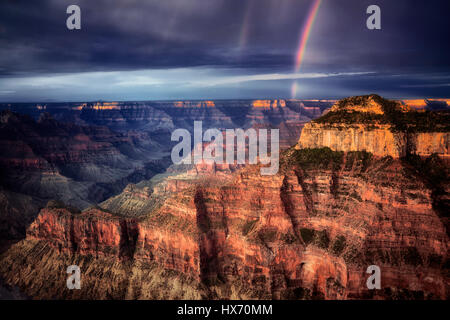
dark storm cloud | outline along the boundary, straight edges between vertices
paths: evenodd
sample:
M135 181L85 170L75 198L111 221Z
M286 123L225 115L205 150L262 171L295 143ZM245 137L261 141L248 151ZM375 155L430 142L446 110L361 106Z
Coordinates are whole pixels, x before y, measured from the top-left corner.
M270 11L275 7L273 1L259 1L253 8L254 19L248 22L249 28L255 30L253 48L239 48L239 39L246 7L244 1L226 1L222 0L206 1L200 0L132 1L86 1L44 0L42 1L8 1L0 4L1 11L0 18L3 31L0 36L2 57L0 61L1 74L10 74L28 72L73 72L101 70L128 70L161 67L159 68L216 65L255 67L275 67L292 63L292 50L296 44L297 32L290 32L290 39L280 40L279 35L284 30L276 24L270 23ZM68 31L65 26L66 15L65 10L69 4L78 4L82 11L82 31ZM281 46L277 50L275 45L287 41L289 50ZM284 18L276 15L274 19Z
M179 68L218 68L220 75L230 68L243 75L293 72L295 55L301 30L312 1L308 0L120 0L42 0L38 1L4 0L0 4L0 76L3 80L27 77L42 77L51 74L66 74L96 72L153 70L167 70ZM429 94L434 95L446 93L450 70L450 22L446 15L450 8L449 1L381 0L323 0L307 48L301 72L341 73L374 72L379 74L367 79L362 76L345 79L320 80L321 87L330 89L321 96L328 96L342 89L343 95L357 90L382 91L408 95ZM82 31L69 31L66 27L66 7L72 4L80 5L82 12ZM366 7L375 3L382 8L382 30L371 31L366 28ZM284 79L265 95L288 95L289 90L280 89L286 84ZM15 88L8 82L9 88L0 89L0 94L14 97ZM257 91L256 84L249 84L245 94ZM266 85L260 86L261 91L270 90ZM311 80L306 89L319 80ZM229 94L232 90L228 88L224 93ZM79 96L84 97L80 88Z

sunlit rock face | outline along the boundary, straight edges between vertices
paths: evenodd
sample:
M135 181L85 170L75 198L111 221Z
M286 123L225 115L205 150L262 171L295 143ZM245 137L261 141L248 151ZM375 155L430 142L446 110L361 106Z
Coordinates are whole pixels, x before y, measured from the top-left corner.
M314 148L329 147L333 150L340 151L366 151L378 156L391 156L397 158L405 157L409 153L413 153L422 156L429 156L434 153L447 158L450 156L450 134L446 132L406 133L394 131L391 125L371 125L369 130L365 124L356 124L350 125L340 124L328 125L324 128L323 124L309 123L304 126L297 148Z
M145 289L164 281L168 282L160 298L186 297L179 292L180 287L192 298L347 299L396 299L448 299L448 276L446 269L449 239L446 229L447 220L436 211L435 191L410 165L388 157L382 158L359 152L341 153L323 149L290 149L283 157L281 170L275 177L261 176L258 166L248 166L229 175L220 172L204 173L178 173L127 188L123 193L101 204L102 208L90 209L80 214L64 208L46 208L28 229L26 239L11 247L0 259L0 271L7 281L22 288L27 294L42 298L109 298L112 291L118 298L149 298ZM68 263L80 263L85 271L83 286L79 292L72 293L54 282L65 284L65 275L56 268ZM382 290L368 290L366 269L370 264L381 267ZM32 253L38 250L42 253L38 256Z
M435 153L446 158L450 158L450 134L447 132L429 132L425 133L420 133L411 135L410 139L413 143L410 143L411 152L417 154L421 156L429 156L434 153Z
M309 123L304 126L297 148L315 148L328 147L336 151L366 151L378 156L385 156L389 155L398 158L406 155L406 140L404 134L396 134L391 131L391 125L379 125L367 131L367 125L360 125L358 124L349 126L338 124L330 126L326 128L321 124Z
M430 125L430 121L425 114L413 111L406 105L398 102L385 100L377 96L367 96L348 99L339 102L332 107L327 115L304 126L297 148L315 148L328 147L336 151L366 151L378 156L391 156L395 158L401 158L411 153L423 156L428 156L435 153L445 158L449 158L449 144L450 134L448 128L449 117L447 113L434 120L438 126ZM409 123L409 118L417 122ZM425 129L422 124L427 125Z
M382 115L385 113L384 109L381 103L374 98L374 96L369 96L359 99L355 99L355 101L350 100L348 101L339 101L337 104L333 105L329 112L345 111L349 113L356 112L369 113L373 114ZM408 107L398 104L398 108L402 108L402 111L408 111Z
M414 109L419 111L430 110L437 110L442 109L444 110L449 108L450 106L450 99L413 99L411 100L403 100L400 102L412 109Z

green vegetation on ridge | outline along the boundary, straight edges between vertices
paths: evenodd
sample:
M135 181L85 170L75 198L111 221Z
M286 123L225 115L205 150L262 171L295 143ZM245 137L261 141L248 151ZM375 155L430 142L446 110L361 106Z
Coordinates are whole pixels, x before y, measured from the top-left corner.
M315 148L309 149L309 148L297 150L293 151L292 158L296 164L303 168L307 169L314 168L326 168L331 164L333 168L337 168L342 164L344 152L339 152L333 151L327 147L322 148Z
M391 124L394 131L409 132L450 132L450 111L416 111L412 110L406 112L401 109L401 105L398 102L385 99L377 95L362 96L352 97L340 100L336 105L338 110L332 111L313 121L314 123L329 124L337 123L350 124ZM378 114L367 112L362 112L345 109L349 106L359 106L364 107L368 106L370 99L380 105L384 114Z

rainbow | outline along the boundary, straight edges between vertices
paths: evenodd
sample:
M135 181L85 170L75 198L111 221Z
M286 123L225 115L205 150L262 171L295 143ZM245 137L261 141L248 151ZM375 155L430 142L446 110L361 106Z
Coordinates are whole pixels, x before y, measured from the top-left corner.
M302 64L307 43L311 33L312 27L314 23L322 0L314 0L309 12L301 34L299 44L295 58L295 73L298 73ZM297 89L297 82L294 82L292 86L292 93L294 99Z
M239 48L241 49L246 44L247 40L249 25L249 10L247 10L245 15L243 23L241 28L239 44Z
M239 50L243 49L247 43L249 34L250 23L252 10L253 6L253 1L248 1L247 4L246 9L241 28L239 40Z

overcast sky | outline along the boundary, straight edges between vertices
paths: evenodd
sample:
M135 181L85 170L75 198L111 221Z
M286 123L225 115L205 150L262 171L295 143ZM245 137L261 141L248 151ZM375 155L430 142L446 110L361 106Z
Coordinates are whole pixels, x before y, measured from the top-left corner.
M69 0L0 0L0 101L61 101L181 99L292 98L291 88L294 80L298 83L297 98L338 98L359 94L378 93L391 98L450 98L450 21L449 17L450 1L380 0L323 0L312 28L300 72L295 72L295 57L304 24L313 0ZM366 26L366 8L374 3L381 7L382 30L368 30ZM66 28L66 7L75 3L81 7L81 30L71 31Z

